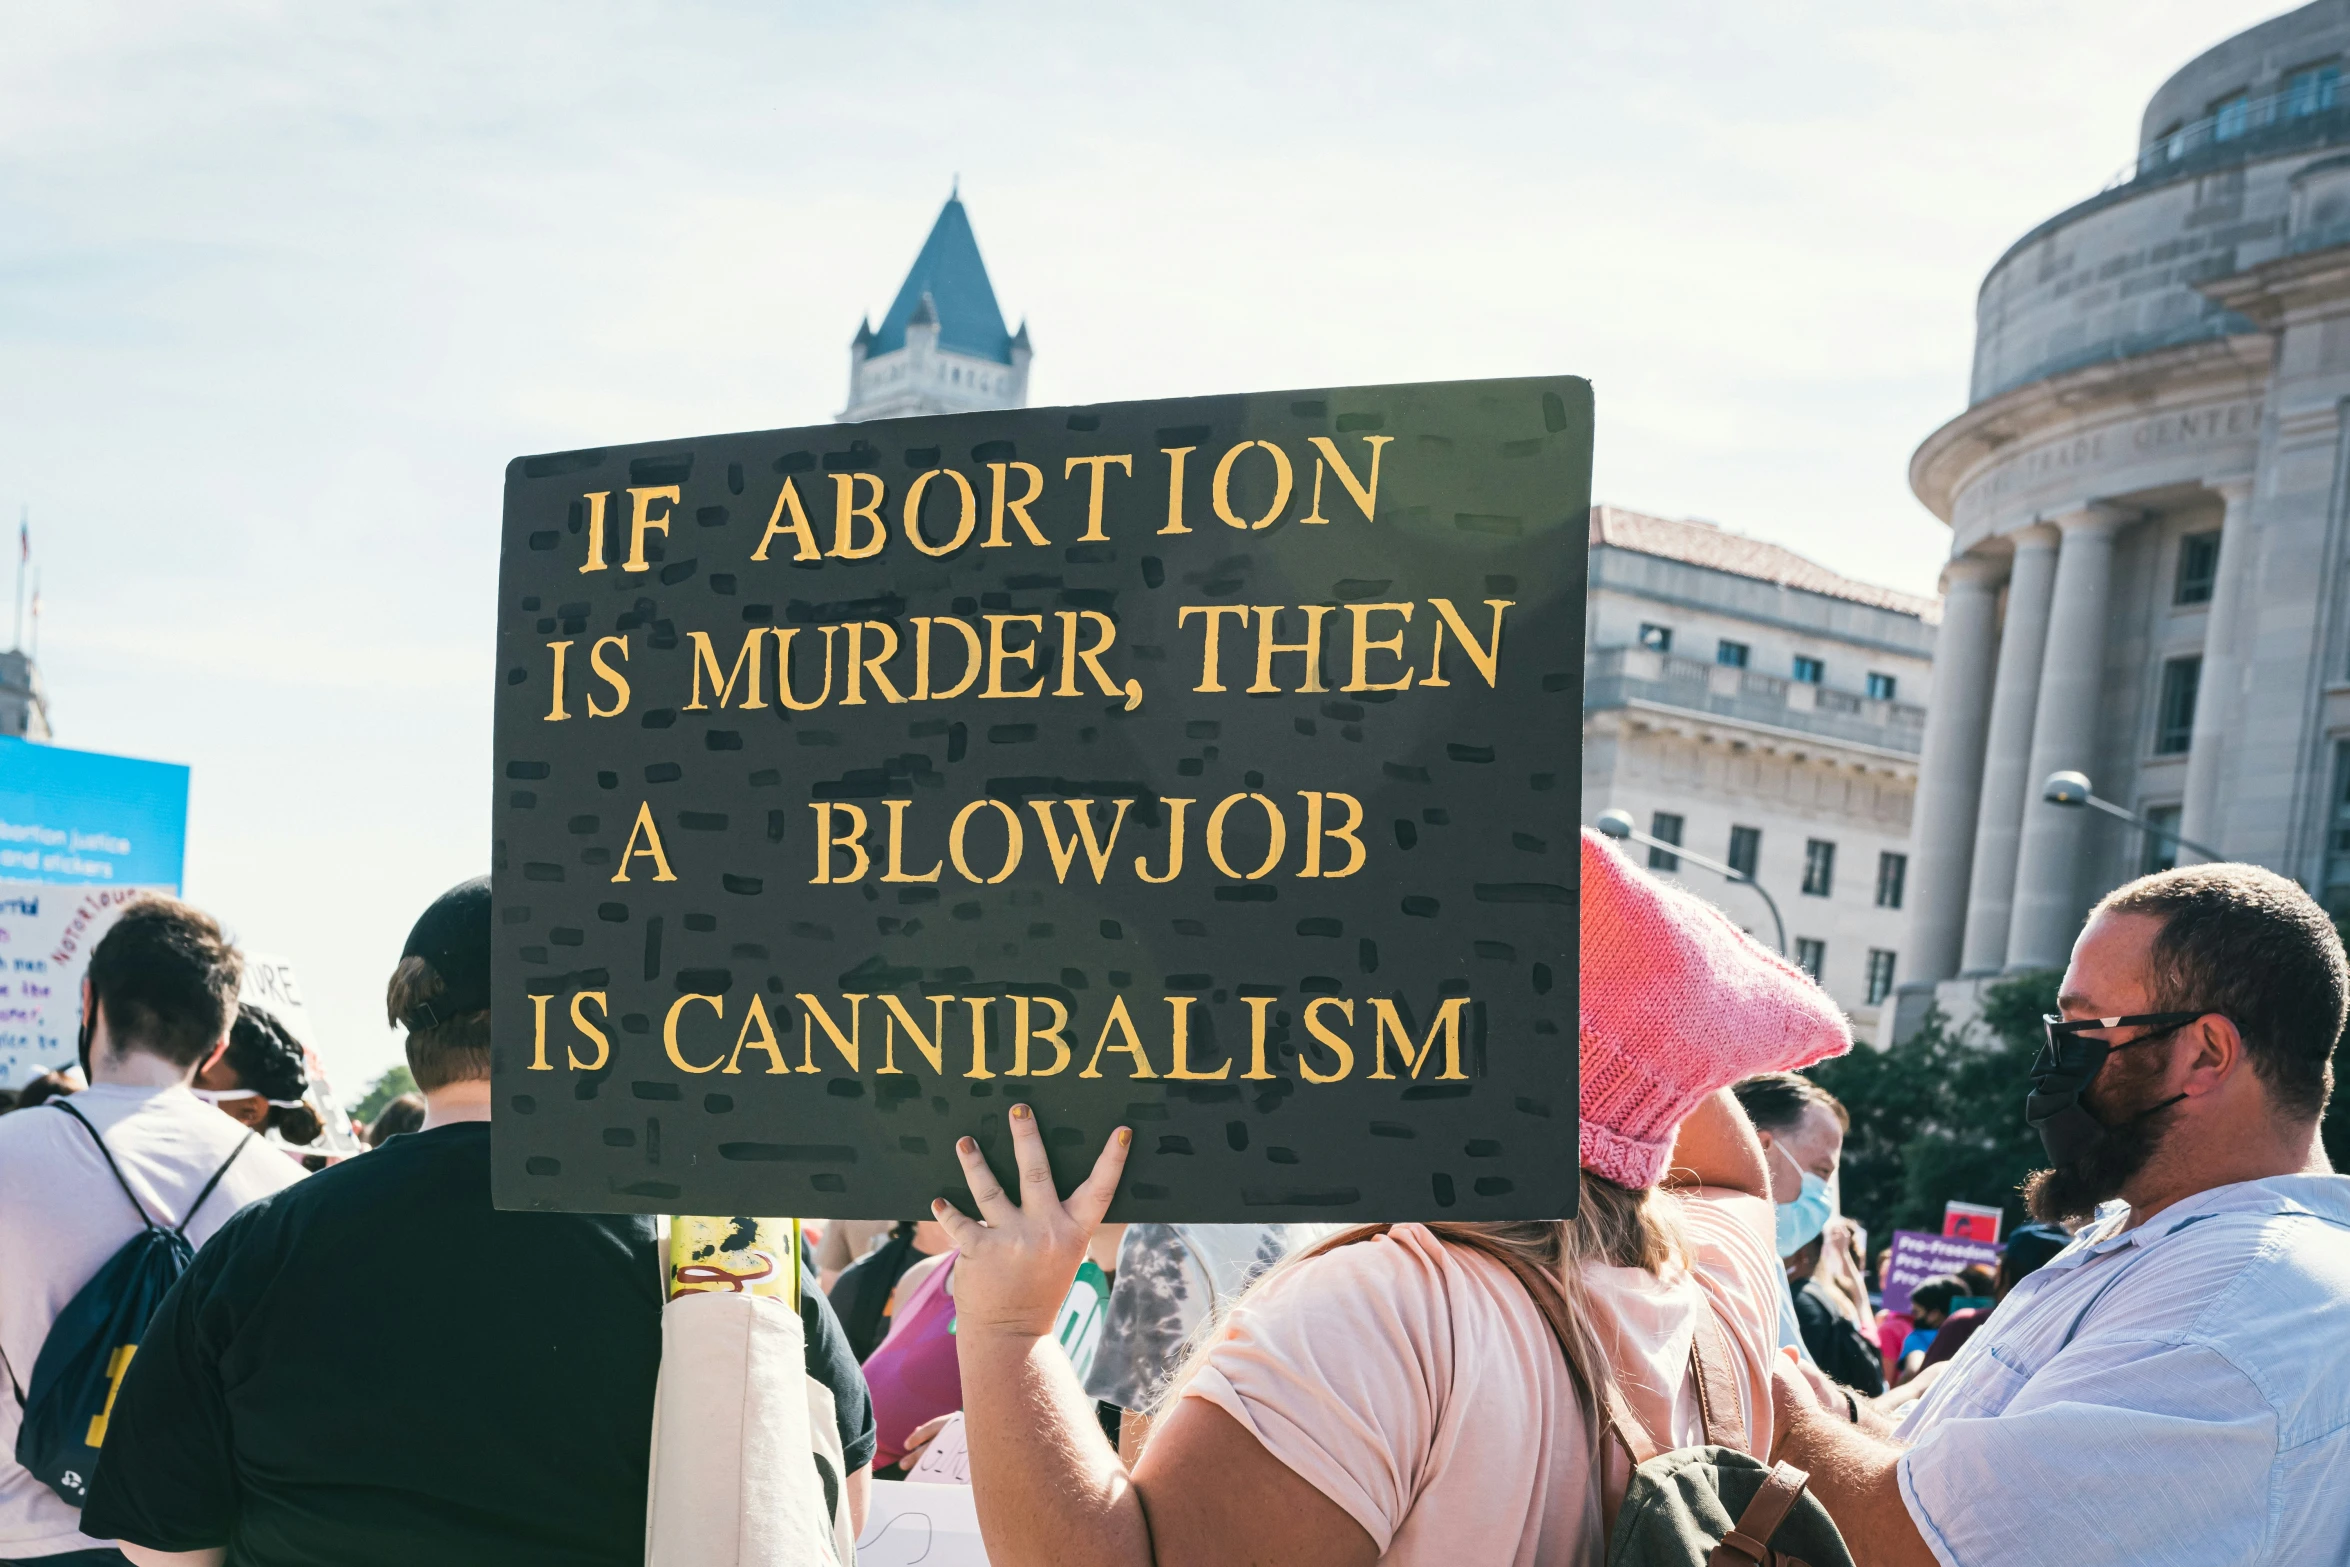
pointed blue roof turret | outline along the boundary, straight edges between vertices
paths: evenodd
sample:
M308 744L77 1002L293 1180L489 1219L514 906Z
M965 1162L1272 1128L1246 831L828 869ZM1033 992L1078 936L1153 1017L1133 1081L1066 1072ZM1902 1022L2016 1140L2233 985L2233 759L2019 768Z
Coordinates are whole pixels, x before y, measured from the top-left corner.
M950 196L870 344L869 353L877 357L903 348L906 327L925 306L938 323L940 348L1005 365L1011 364L1011 342L960 196Z

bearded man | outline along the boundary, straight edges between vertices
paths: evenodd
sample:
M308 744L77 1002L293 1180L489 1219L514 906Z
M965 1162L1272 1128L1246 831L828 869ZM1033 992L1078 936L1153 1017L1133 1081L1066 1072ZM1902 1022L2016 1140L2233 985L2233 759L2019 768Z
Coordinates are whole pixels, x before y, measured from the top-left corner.
M2036 1218L2087 1223L2071 1246L2007 1295L1895 1429L1787 1370L1778 1385L1782 1457L1805 1469L1862 1563L1914 1567L1990 1564L2288 1564L2350 1561L2350 1513L2339 1493L2350 1455L2350 1177L2332 1174L2318 1133L2350 990L2343 946L2324 912L2293 882L2255 866L2220 864L2180 868L2125 885L2098 904L2075 945L2025 1108L2052 1161L2024 1189Z

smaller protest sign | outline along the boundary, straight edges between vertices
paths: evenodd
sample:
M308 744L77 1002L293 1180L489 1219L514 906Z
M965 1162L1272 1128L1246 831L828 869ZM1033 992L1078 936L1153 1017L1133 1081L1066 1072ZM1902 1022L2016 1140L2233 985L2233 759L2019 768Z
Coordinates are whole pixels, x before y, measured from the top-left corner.
M865 1531L856 1543L856 1562L867 1567L988 1567L969 1485L877 1480L872 1482Z
M34 882L0 881L0 1087L17 1088L46 1071L76 1063L81 1013L80 989L91 951L125 905L143 893L173 890L132 885L73 887Z
M320 1119L323 1133L310 1150L338 1159L364 1152L365 1146L352 1129L351 1118L331 1085L318 1049L318 1036L292 961L279 954L246 950L239 999L268 1013L302 1048L310 1087L307 1097Z
M1977 1262L1996 1266L2002 1249L1994 1243L1916 1231L1896 1230L1893 1235L1882 1300L1882 1308L1899 1316L1909 1313L1911 1289L1930 1278L1952 1273Z
M964 1414L958 1410L949 1417L907 1474L910 1482L969 1486L969 1458Z
M1999 1240L2004 1211L1998 1207L1951 1200L1946 1203L1942 1234L1947 1236L1996 1244Z

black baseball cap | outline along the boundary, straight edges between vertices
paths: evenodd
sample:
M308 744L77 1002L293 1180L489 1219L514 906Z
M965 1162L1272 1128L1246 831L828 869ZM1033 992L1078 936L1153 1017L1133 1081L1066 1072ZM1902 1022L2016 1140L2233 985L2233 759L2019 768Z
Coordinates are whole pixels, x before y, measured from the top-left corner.
M401 956L424 958L444 984L442 993L428 1001L418 1003L398 1020L411 1034L471 1014L489 1010L491 1003L492 918L490 878L481 876L457 884L439 896L418 919L408 936Z

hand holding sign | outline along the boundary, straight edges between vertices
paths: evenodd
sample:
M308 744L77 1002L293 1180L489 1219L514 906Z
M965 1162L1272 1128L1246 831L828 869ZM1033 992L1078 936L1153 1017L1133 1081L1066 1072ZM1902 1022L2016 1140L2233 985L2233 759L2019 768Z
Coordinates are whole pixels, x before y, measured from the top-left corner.
M955 1280L958 1337L966 1342L976 1332L1024 1338L1052 1336L1072 1279L1117 1187L1131 1140L1130 1128L1118 1127L1107 1141L1088 1178L1063 1203L1059 1198L1033 1110L1015 1104L1009 1118L1023 1201L1016 1203L1000 1186L975 1140L965 1136L956 1149L981 1219L967 1217L942 1198L933 1203L933 1214L959 1249Z

